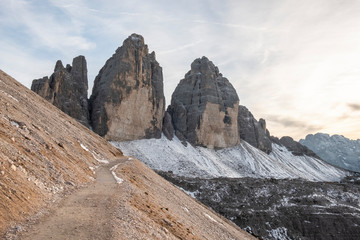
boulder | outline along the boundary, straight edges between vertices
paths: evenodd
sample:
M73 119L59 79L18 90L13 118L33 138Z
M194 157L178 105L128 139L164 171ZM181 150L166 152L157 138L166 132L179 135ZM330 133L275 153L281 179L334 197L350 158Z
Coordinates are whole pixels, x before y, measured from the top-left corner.
M180 82L172 95L172 100L168 110L172 118L172 121L176 136L187 141L192 144L212 148L224 148L234 146L240 143L237 120L239 99L235 89L229 81L221 74L216 66L206 57L195 59L191 65L191 69Z
M89 127L89 118L87 94L88 87L87 68L86 60L84 56L78 56L73 59L72 67L68 64L66 68L65 68L60 60L57 61L54 69L54 73L50 77L44 77L40 79L33 80L31 89L60 109L86 126Z
M105 64L100 71L95 80L90 102L91 125L94 131L108 140L117 141L134 140L148 138L160 138L161 136L163 119L165 110L165 100L163 90L163 78L162 69L156 59L154 52L149 53L148 47L144 42L144 38L138 34L133 34L124 41L122 46L117 49L115 53Z
M272 151L271 141L270 138L270 134L266 127L266 121L261 118L257 121L249 110L244 106L239 105L238 120L239 135L241 139L247 142L253 146L259 149L268 154Z

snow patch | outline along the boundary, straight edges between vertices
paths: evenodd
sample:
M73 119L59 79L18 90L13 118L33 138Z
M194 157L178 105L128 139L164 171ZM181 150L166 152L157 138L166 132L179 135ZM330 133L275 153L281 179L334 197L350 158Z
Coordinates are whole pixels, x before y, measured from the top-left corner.
M250 226L246 226L248 227L243 228L243 230L251 234L253 234L252 228Z
M209 215L205 213L203 214L212 221L218 223L216 220Z
M124 180L120 178L116 175L115 171L119 165L119 164L116 165L110 168L110 170L114 178L118 184L121 184L123 181Z
M20 126L16 121L10 120L10 123L11 125L16 127L19 128Z
M174 186L178 188L185 193L191 197L195 199L196 199L196 195L200 193L199 192L197 189L195 192L188 191L178 186Z
M107 164L110 162L107 160L98 158L95 154L91 152L91 153L96 161L102 163Z
M89 150L86 146L81 143L80 145L85 151L89 152Z
M278 228L270 230L267 230L267 233L268 231L270 238L271 236L271 239L283 240L287 240L291 239L287 234L287 229L284 227L278 227Z
M0 91L0 92L4 94L6 96L12 99L17 102L19 102L18 99L17 99L11 95L1 90Z
M86 151L91 153L93 157L96 161L101 163L108 164L109 162L109 161L104 159L98 158L94 152L89 150L86 146L81 143L80 142L80 146Z

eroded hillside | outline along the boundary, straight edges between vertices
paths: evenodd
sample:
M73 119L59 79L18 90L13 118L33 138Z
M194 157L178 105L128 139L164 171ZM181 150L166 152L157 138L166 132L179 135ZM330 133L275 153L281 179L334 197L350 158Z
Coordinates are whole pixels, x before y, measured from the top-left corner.
M113 147L103 139L64 113L36 94L27 89L0 70L0 192L0 235L10 239L90 239L241 239L252 239L253 237L231 223L205 207L163 179L137 160L124 157L121 152ZM36 221L28 221L44 207L49 210L45 217L39 216ZM3 235L9 226L11 230Z
M93 170L102 159L112 160L121 155L120 151L110 146L100 137L64 113L35 93L27 89L5 73L0 70L0 192L0 233L15 221L19 221L34 213L57 195L67 189L94 180Z

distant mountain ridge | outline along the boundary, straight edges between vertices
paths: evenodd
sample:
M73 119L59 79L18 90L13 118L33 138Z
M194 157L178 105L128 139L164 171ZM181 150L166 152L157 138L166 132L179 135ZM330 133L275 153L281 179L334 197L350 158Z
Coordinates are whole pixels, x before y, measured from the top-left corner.
M341 135L334 135L330 136L329 134L321 133L317 133L315 134L310 134L305 137L305 139L301 139L299 142L310 149L314 152L324 160L331 164L353 171L360 172L360 139L356 140L352 140L345 137Z

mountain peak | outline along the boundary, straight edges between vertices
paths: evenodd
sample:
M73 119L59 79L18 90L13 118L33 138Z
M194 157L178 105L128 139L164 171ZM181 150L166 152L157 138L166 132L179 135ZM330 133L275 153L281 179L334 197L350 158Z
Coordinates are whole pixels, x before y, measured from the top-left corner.
M123 45L117 49L115 54L109 58L99 73L95 80L92 94L90 98L92 127L95 132L109 140L117 141L126 140L133 140L145 138L161 138L162 122L165 110L165 99L163 89L163 78L162 69L155 58L155 53L149 53L147 45L145 45L143 36L137 34L133 34L125 39Z
M55 65L54 72L51 76L33 80L31 90L43 97L57 107L89 128L89 119L87 95L88 86L87 69L87 64L84 56L78 56L73 59L72 65L71 67L68 63L65 69L61 60L58 60Z
M54 72L60 71L64 69L64 67L61 60L57 60L57 61L54 68Z
M191 69L180 82L174 91L169 109L174 124L175 134L181 139L185 139L192 144L204 146L211 148L222 148L236 145L240 142L238 131L237 120L239 99L235 89L229 81L220 74L218 68L206 57L194 59L191 65Z
M352 140L345 137L341 135L331 135L324 133L317 133L313 135L311 133L304 138L306 139L301 139L300 143L309 148L324 160L331 164L353 171L360 172L360 141L356 140Z

